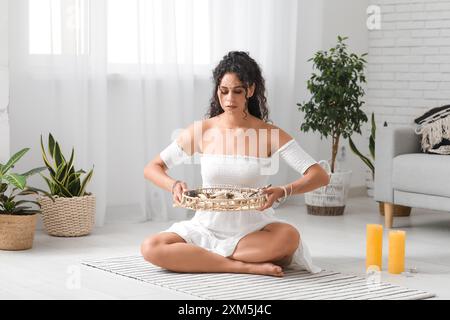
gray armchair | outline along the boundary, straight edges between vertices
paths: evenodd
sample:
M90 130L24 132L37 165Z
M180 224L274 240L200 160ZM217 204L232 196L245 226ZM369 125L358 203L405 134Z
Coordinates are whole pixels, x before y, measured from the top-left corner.
M421 153L419 136L415 134L413 127L399 127L395 128L384 127L377 128L376 137L375 186L374 197L376 201L384 202L385 226L390 229L393 225L394 205L400 205L404 206L437 210L450 211L450 155L441 155Z

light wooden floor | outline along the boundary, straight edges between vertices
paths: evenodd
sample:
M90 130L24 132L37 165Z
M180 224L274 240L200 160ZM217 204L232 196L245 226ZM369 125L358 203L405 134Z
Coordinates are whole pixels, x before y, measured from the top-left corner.
M118 276L79 265L83 259L114 257L139 254L139 245L146 236L169 226L171 222L147 222L136 224L112 224L96 230L89 236L80 238L59 238L51 237L39 230L36 235L33 249L20 252L12 252L0 251L0 299L196 299L194 297L149 284ZM299 206L286 206L276 210L279 216L299 226L303 240L307 243L316 264L324 268L341 272L365 275L365 224L370 223L383 223L383 218L377 213L377 205L372 199L362 197L349 199L344 217L319 217L307 215L305 207ZM403 275L390 275L384 270L380 280L436 293L438 299L450 299L450 213L425 210L413 209L411 217L395 218L394 226L407 231L406 250L406 267L416 267L418 272L411 277ZM385 233L383 270L387 267L387 233Z

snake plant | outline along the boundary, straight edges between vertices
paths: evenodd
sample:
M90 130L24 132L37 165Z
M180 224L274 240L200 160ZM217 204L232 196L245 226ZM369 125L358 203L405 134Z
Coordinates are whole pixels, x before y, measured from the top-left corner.
M86 188L92 177L94 167L87 173L83 170L76 171L74 167L74 148L73 148L68 162L62 153L59 143L54 138L51 133L49 134L48 143L48 156L44 146L43 139L41 134L41 141L42 157L51 177L47 177L41 174L48 186L52 195L68 198L75 197L79 197L87 195ZM83 180L80 179L83 174L86 174Z
M375 167L373 162L375 161L375 140L376 126L374 118L374 113L372 113L371 120L371 134L369 138L369 150L372 160L362 154L357 148L353 141L352 140L350 136L349 139L349 144L352 151L368 166L372 173L372 178L374 178L375 172Z
M44 191L27 185L27 178L46 169L45 167L36 168L22 174L10 173L11 170L14 166L29 150L29 148L25 148L16 153L10 158L6 164L0 164L0 214L11 215L31 215L39 212L39 209L34 209L28 205L36 204L39 208L41 207L39 203L35 201L22 199L18 200L18 196L35 195L44 194L48 196L53 200L50 194ZM7 196L6 193L10 186L12 189Z

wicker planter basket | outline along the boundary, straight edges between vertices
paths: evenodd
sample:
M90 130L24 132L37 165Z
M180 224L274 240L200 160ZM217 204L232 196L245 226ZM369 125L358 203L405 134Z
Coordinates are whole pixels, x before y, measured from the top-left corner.
M229 187L209 187L207 188L201 188L190 190L184 192L181 201L181 205L174 204L174 206L187 208L193 210L220 211L237 211L256 210L265 204L266 200L266 195L260 193L262 189ZM227 199L219 198L212 198L202 199L197 196L200 192L208 197L222 193L231 193L240 194L243 196Z
M0 250L9 250L13 251L20 250L26 250L32 248L37 217L37 214L31 215L8 215L0 214Z
M311 192L305 193L305 201L307 208L307 213L311 215L332 216L343 215L345 208L346 201L350 184L351 175L351 171L338 171L331 174L331 169L327 161L322 160L318 162L331 176L330 182L327 186L321 187Z
M58 197L54 197L55 202L46 197L40 197L38 200L41 205L42 217L45 229L49 235L61 237L75 237L87 235L92 231L95 221L95 195L85 195L87 196L70 198Z
M345 208L345 206L331 207L327 207L317 206L307 205L307 213L311 215L324 216L334 216L343 215Z

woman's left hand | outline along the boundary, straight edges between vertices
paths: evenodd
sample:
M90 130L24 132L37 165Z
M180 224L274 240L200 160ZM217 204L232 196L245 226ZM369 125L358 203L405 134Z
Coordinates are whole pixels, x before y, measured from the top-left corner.
M266 199L267 199L264 205L257 210L262 211L272 207L273 203L277 200L283 197L284 197L284 190L280 187L269 187L271 188L267 188L262 191L262 194L266 194Z

